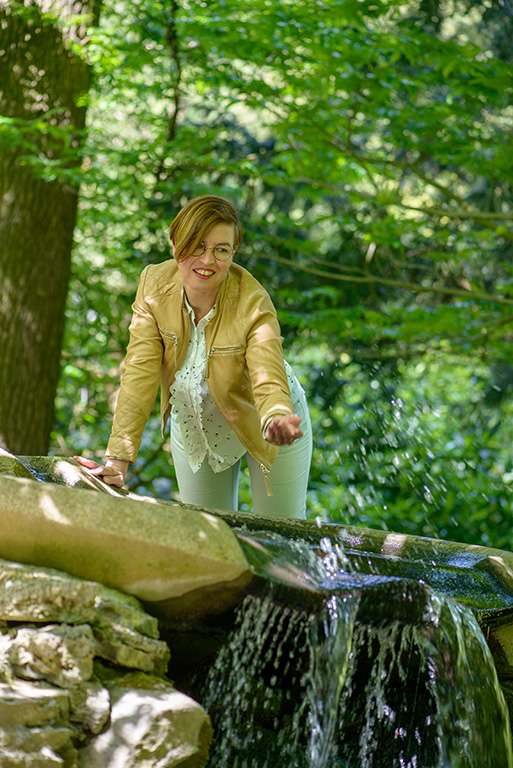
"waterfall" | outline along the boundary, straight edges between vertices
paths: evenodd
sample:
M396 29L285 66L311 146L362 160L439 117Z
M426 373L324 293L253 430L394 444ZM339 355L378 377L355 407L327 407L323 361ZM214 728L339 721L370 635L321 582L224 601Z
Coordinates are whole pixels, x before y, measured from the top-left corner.
M513 768L509 717L489 648L471 610L429 590L426 604L414 623L394 620L383 622L383 606L379 606L379 622L360 621L362 594L375 577L358 574L358 589L347 580L348 561L341 549L324 540L319 555L305 544L268 533L259 538L252 533L251 546L270 582L263 594L248 595L237 611L235 626L209 672L202 701L214 722L215 738L209 762L210 768L429 768ZM277 585L279 580L305 596L305 607L297 593L288 605ZM317 602L309 597L309 592L318 596Z

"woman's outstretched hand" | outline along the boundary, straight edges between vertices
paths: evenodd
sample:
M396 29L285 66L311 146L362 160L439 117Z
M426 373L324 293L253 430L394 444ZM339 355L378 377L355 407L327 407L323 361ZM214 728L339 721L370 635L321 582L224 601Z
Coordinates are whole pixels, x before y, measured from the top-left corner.
M272 418L268 424L265 433L265 439L269 442L275 445L289 445L304 434L299 427L302 419L297 415L283 415Z
M123 486L129 463L130 462L117 459L107 459L104 464L99 464L92 460L79 456L73 457L83 466L87 468L92 474L100 478L107 484L119 487Z

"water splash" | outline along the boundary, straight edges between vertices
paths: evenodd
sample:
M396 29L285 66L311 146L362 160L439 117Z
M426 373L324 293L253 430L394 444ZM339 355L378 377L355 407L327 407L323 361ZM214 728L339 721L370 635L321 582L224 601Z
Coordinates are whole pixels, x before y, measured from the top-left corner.
M304 543L285 540L279 557L280 537L274 533L270 539L271 554L264 567L277 556L278 568L273 570L268 593L246 598L238 610L236 626L209 673L203 702L213 719L216 735L209 766L215 768L334 768L513 768L509 717L490 652L472 611L427 589L424 612L415 611L416 623L395 620L382 625L358 620L366 578L371 589L376 577L360 574L353 591L347 576L348 561L341 547L323 540L314 565L311 551ZM286 574L287 586L302 584L324 596L319 603L307 601L309 609L304 611L296 596L293 606L278 602L274 588L280 573ZM300 566L308 567L309 572L300 577Z

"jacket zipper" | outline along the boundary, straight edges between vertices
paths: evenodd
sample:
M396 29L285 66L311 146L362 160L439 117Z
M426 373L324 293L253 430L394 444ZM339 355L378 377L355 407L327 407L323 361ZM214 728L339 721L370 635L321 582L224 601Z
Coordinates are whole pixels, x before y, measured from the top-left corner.
M235 352L242 352L244 349L244 347L240 345L231 345L233 346L219 347L211 346L208 353L208 357L210 357L217 353L221 355L226 354L231 354Z
M262 472L267 494L269 496L273 495L272 491L272 487L269 475L270 475L270 468L264 464L260 462L260 468Z
M172 332L168 333L164 335L171 340L173 344L174 350L174 361L175 367L176 369L177 359L178 337L176 333Z

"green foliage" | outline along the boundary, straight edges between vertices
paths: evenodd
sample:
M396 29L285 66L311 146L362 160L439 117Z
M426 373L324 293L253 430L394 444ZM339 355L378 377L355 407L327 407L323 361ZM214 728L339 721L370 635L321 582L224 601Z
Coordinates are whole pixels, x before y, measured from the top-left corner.
M491 403L489 395L489 370L475 360L472 365L450 357L430 354L414 363L381 364L365 371L351 363L330 365L329 372L321 368L319 374L338 382L332 405L326 411L322 399L314 400L313 411L316 422L316 452L310 497L311 513L325 516L328 509L330 520L512 549L513 501L510 488L513 478L513 458L511 450L511 402ZM327 360L331 354L324 350Z

